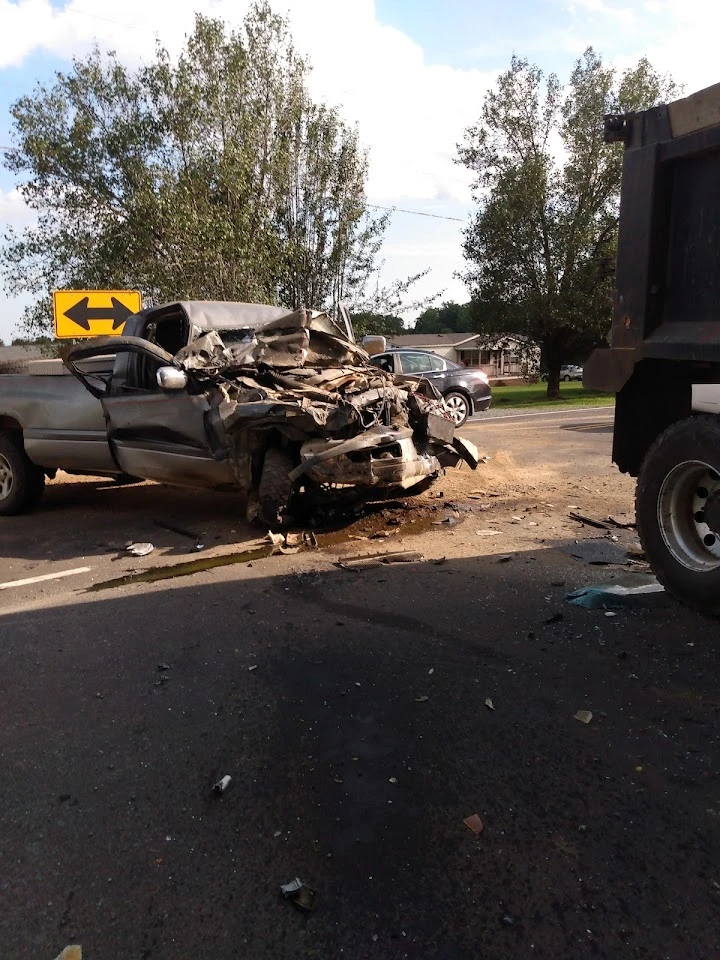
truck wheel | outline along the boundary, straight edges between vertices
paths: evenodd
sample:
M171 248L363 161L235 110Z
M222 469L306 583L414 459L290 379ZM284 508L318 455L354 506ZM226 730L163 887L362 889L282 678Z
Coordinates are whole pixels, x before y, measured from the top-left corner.
M720 419L711 416L689 418L672 425L658 438L645 457L636 489L636 518L642 544L656 577L676 599L705 613L720 614Z
M265 452L258 490L258 502L259 506L257 518L260 523L272 527L280 526L286 521L294 485L288 475L298 464L288 451L275 447L271 447Z
M30 509L38 503L44 490L45 478L43 470L34 464L27 456L22 445L22 439L18 436L17 440L9 434L0 434L0 516L17 515Z
M462 426L470 415L471 411L470 400L461 392L454 391L445 394L444 400L456 427Z

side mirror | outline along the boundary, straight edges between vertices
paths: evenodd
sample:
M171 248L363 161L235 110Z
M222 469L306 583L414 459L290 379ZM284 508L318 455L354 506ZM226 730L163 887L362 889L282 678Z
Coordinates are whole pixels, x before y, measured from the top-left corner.
M157 371L156 377L158 385L162 390L171 391L177 391L186 388L188 383L188 376L186 372L175 367L169 366L161 366Z

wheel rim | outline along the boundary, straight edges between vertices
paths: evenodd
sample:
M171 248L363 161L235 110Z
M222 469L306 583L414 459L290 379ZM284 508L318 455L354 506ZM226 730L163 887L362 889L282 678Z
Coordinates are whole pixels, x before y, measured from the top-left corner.
M467 403L464 398L458 395L452 395L445 399L446 405L455 423L460 424L466 419L468 412Z
M3 500L10 496L13 485L13 473L11 465L5 456L0 453L0 500Z
M720 567L720 474L712 467L702 461L688 461L676 466L666 477L662 485L658 501L658 522L661 533L668 549L676 561L689 570L706 573Z

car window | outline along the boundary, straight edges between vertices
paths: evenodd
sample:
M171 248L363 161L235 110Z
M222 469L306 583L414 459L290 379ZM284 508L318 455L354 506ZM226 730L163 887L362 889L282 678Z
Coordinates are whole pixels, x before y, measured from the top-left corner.
M427 358L429 362L429 369L433 371L443 371L445 367L443 359L436 355L431 355Z
M392 373L394 372L393 360L392 355L386 354L379 354L371 357L371 362L387 372Z
M401 362L401 369L404 374L415 375L427 372L432 369L429 362L431 355L427 354L409 352L400 354Z

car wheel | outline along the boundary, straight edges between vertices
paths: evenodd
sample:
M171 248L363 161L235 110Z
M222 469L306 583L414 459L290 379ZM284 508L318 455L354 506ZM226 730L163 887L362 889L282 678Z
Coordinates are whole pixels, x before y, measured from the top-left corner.
M0 435L0 515L8 516L22 513L30 509L38 503L44 490L45 478L44 471L30 460L24 450L20 436L16 439L11 434Z
M465 423L471 412L470 402L466 396L459 392L449 392L444 397L445 404L451 414L455 426L460 426Z
M683 602L705 613L720 614L720 424L715 417L693 417L672 425L658 438L645 457L636 489L636 516L641 542L654 573L667 590Z
M271 447L265 452L258 490L258 521L267 526L274 527L281 526L288 518L289 508L294 486L294 482L289 478L289 474L298 464L288 451L275 447Z
M566 375L562 377L563 381L568 382L572 379L570 375Z

